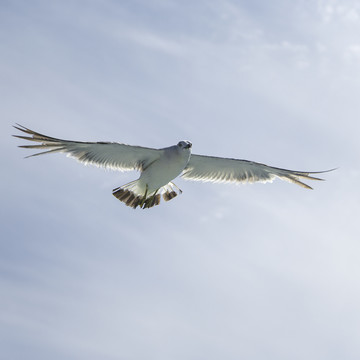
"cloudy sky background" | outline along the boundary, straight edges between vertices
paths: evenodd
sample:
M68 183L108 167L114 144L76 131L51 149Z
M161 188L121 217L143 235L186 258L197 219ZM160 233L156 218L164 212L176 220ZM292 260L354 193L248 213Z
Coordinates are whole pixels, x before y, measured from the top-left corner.
M8 359L152 359L156 360L281 359L360 359L360 315L359 144L360 124L360 6L357 0L200 1L95 1L1 1L0 5L0 38L1 156L0 325L1 358ZM137 173L117 173L84 166L59 154L23 160L31 152L15 147L23 142L10 136L15 122L52 136L85 141L116 141L153 147L165 147L184 139L192 140L194 153L249 159L291 169L316 171L339 167L338 171L323 175L327 182L312 182L314 192L283 182L239 186L193 183L178 179L176 183L184 193L170 202L147 211L130 209L111 196L111 189L137 178Z

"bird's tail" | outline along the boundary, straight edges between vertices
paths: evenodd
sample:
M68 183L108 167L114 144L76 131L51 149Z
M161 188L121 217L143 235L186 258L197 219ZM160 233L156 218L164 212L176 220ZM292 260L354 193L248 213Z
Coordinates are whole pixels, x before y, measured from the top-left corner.
M149 192L146 187L145 190L139 186L138 179L127 184L117 188L113 189L113 195L119 200L125 203L125 205L135 208L140 207L144 209L153 207L160 204L161 195L166 202L172 199L183 192L175 184L171 182L155 191Z

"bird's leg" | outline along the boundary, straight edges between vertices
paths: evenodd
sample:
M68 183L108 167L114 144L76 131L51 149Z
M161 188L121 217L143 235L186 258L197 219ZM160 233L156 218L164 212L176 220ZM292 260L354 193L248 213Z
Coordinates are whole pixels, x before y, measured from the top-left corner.
M145 194L144 195L140 203L139 204L140 207L143 207L144 203L145 203L148 191L148 184L146 184Z
M157 189L151 197L152 200L156 195L159 189Z
M151 198L152 199L152 203L153 202L159 189L157 189L154 193Z
M153 206L161 204L160 203L160 195L156 195L159 190L158 188L154 193L154 194L151 198L150 206L148 207L153 207Z
M143 209L152 207L159 204L160 202L160 195L157 195L157 193L159 189L157 189L151 196L144 201L142 207Z

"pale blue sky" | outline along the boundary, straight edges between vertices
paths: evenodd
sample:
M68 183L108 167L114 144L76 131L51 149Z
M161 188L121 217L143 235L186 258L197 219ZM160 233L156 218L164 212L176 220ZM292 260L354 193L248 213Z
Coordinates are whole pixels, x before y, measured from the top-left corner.
M2 152L0 270L0 350L3 359L201 360L276 359L358 359L360 355L360 265L359 224L360 196L359 186L360 80L360 4L352 0L294 1L205 1L16 1L0 2L0 80ZM338 171L324 175L327 181L313 183L314 192L284 182L238 186L174 181L184 191L180 197L147 211L129 209L112 196L110 190L138 177L137 173L118 173L84 166L60 154L26 159L27 151L16 147L24 142L11 137L15 122L51 136L87 141L116 141L152 147L166 147L186 138L193 142L193 153L249 159L291 169L313 171L339 167Z

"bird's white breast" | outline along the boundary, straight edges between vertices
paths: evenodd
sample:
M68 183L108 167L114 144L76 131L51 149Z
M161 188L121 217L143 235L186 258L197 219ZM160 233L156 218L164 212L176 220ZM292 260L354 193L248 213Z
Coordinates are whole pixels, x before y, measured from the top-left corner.
M187 164L190 158L191 153L190 149L179 149L177 146L165 149L164 148L162 156L143 171L140 177L139 181L142 186L148 186L149 193L158 189L163 186L167 184L179 175L183 170Z

